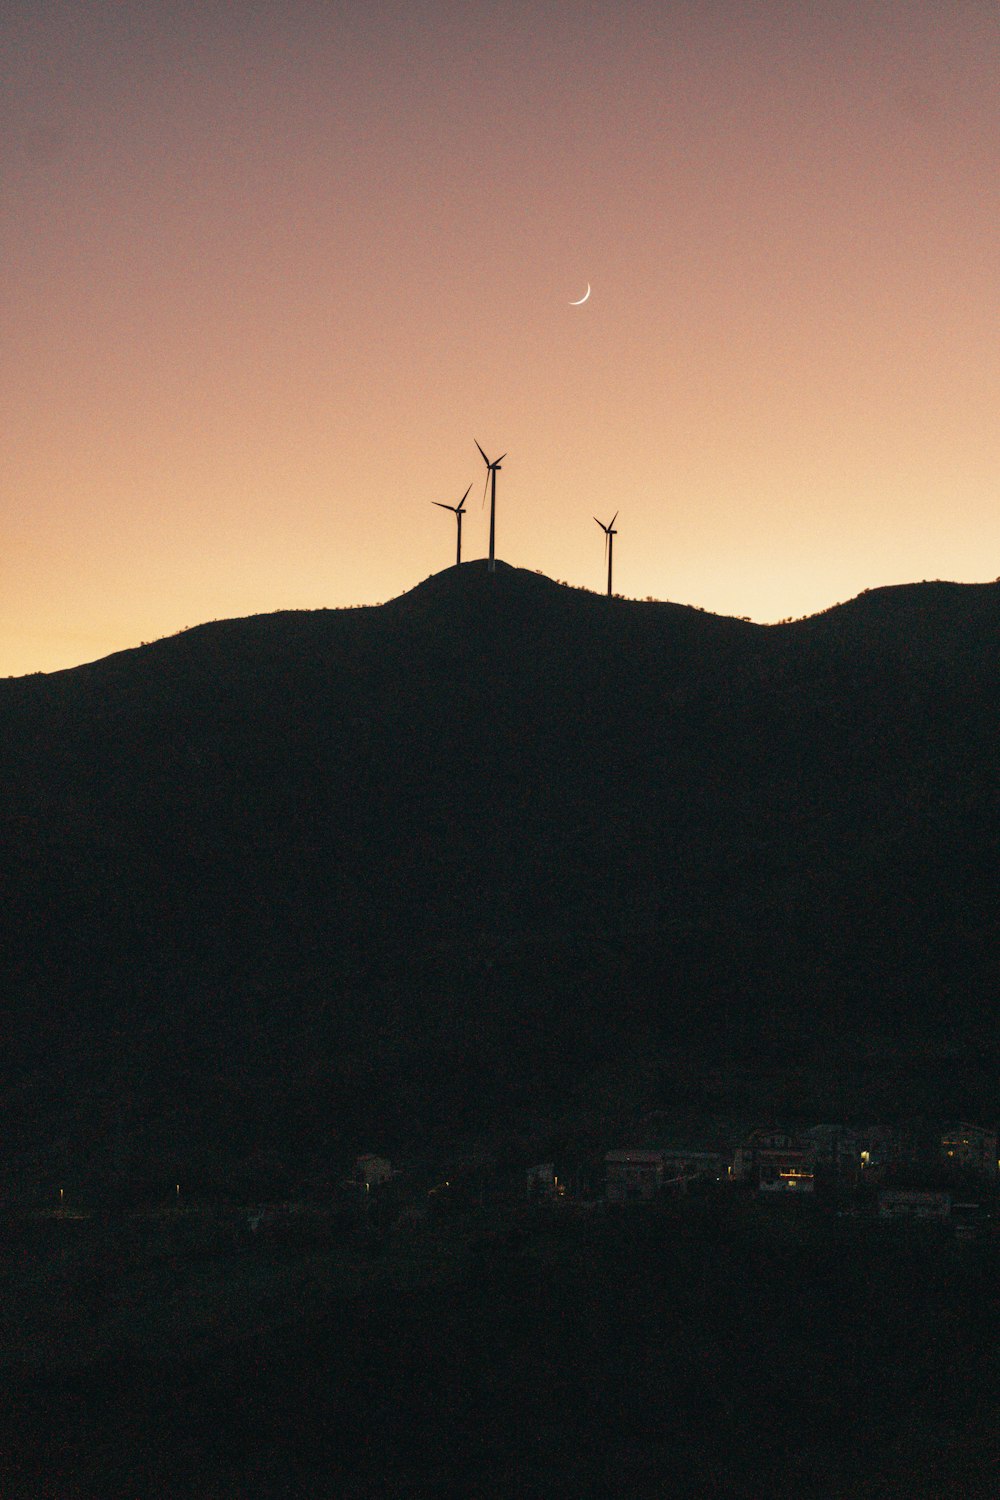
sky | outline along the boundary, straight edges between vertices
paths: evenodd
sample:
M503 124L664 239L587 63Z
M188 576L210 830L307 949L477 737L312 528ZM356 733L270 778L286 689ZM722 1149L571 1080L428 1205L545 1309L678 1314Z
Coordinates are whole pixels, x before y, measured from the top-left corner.
M604 539L593 519L617 517L614 589L768 622L816 612L870 587L935 578L985 582L1000 575L1000 243L1000 3L984 0L249 0L5 0L0 30L0 676L66 668L207 621L278 610L379 604L454 562L455 520L432 502L456 503L471 482L462 556L484 557L489 539L479 441L490 457L507 452L497 486L497 557L579 586L604 588Z

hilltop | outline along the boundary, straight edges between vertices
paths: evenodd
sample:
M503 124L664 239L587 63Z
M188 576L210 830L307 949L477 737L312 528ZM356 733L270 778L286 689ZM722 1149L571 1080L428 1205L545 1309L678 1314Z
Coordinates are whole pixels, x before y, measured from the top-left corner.
M438 574L384 607L276 614L214 623L71 671L0 682L0 773L5 791L2 884L10 937L0 976L9 1038L2 1064L10 1132L96 1142L112 1123L124 1154L167 1157L193 1149L240 1160L270 1143L282 1154L321 1158L337 1140L413 1138L438 1129L474 1130L606 1106L710 1103L709 1078L781 1064L850 1100L892 1084L897 1064L944 1108L993 1109L997 902L1000 585L924 584L878 590L807 620L768 628L671 604L608 600L515 568L472 563Z

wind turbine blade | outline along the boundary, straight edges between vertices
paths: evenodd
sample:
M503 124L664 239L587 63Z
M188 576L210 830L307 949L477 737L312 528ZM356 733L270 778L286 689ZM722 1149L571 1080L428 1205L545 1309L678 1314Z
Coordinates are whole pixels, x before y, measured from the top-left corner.
M503 452L497 460L493 461L492 467L497 467L508 454L504 453Z
M452 510L456 509L441 502L431 502L432 504L441 508Z
M464 505L467 498L473 486L470 484L460 501L457 509L461 509Z
M488 469L490 465L489 461L484 451L480 445L479 445L477 440L474 440L476 446L484 460Z
M491 471L489 465L487 468L486 480L481 504L484 506L486 497L489 487Z
M609 529L614 526L614 523L617 518L618 513L617 510L609 523Z
M596 516L594 518L596 523L601 527L602 531L606 529L603 523L601 523Z

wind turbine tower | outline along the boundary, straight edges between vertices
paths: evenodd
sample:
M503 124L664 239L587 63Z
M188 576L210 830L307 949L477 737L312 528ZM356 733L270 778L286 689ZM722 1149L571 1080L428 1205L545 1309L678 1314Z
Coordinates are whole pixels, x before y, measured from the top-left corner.
M594 517L596 522L605 534L605 549L608 565L608 578L607 591L608 597L612 597L613 538L617 533L613 526L619 512L616 512L607 526Z
M496 475L500 468L502 459L506 457L506 453L502 454L497 460L490 461L478 441L474 440L487 468L487 478L486 487L491 488L491 501L488 572L495 573L495 505ZM484 486L484 503L486 491Z
M465 502L472 487L471 483L457 506L451 506L441 502L431 502L437 507L447 509L456 515L457 522L457 545L456 566L460 565L461 559L462 518L465 512L464 508Z

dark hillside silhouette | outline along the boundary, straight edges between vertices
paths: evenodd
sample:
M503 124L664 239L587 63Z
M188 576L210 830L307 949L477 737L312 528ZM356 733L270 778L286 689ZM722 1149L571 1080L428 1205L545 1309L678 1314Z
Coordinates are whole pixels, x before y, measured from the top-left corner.
M873 1050L925 1069L950 1110L993 1108L1000 812L996 762L1000 713L1000 587L938 584L882 589L803 622L767 628L671 604L633 603L565 588L530 572L478 562L449 569L381 608L277 614L207 625L73 671L0 682L0 774L4 791L4 1084L10 1131L21 1138L99 1139L109 1120L144 1153L248 1154L267 1133L306 1155L373 1130L383 1139L572 1111L613 1086L656 1092L657 1059L684 1055L686 1089L724 1058L792 1059L857 1076Z

